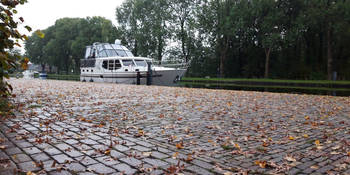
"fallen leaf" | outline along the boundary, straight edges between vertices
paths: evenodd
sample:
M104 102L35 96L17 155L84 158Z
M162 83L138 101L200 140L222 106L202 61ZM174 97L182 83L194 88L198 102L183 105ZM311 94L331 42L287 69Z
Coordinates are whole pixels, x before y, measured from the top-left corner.
M259 160L255 161L255 164L260 166L262 168L266 168L266 161L262 161Z
M314 142L316 146L320 146L320 141L319 140L315 140L315 142Z
M296 159L290 156L286 156L285 158L287 161L294 162L296 161Z
M0 149L6 149L7 145L0 145Z
M289 136L289 140L294 140L296 139L292 136Z
M175 152L172 156L173 159L176 159L179 154L179 152Z
M308 138L309 136L306 134L303 135L304 138Z
M109 149L108 149L103 153L106 155L110 155L111 150Z
M241 150L241 147L236 143L233 145L239 150Z
M176 144L176 148L179 149L183 149L184 148L183 143L184 142L180 142Z
M186 160L184 161L188 162L191 162L193 159L192 154L188 154Z
M320 168L316 165L314 165L309 168L313 169L317 169Z
M143 152L142 155L146 157L148 157L153 153L151 152Z
M25 174L28 175L36 175L36 174L30 171L29 171Z
M333 155L337 155L341 153L334 151L329 154Z

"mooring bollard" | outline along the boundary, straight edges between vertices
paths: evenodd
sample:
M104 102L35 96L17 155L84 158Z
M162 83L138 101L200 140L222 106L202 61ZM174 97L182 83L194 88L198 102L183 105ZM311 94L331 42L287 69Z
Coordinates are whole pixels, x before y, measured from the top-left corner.
M140 81L141 75L139 71L137 73L137 78L136 76L137 80L137 83L135 84L140 85Z
M148 62L148 66L147 77L147 85L151 85L152 83L152 73L151 64L152 63Z

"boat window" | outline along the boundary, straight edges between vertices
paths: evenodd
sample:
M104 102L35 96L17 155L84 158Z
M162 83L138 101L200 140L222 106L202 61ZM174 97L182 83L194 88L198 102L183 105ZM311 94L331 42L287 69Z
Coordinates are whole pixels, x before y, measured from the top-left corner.
M114 60L108 60L108 70L114 70Z
M131 53L133 52L128 51L125 51L128 57L133 57L135 56Z
M121 64L119 60L115 60L115 70L119 69L120 67L121 69Z
M104 60L102 64L102 67L105 69L109 68L108 67L107 63L109 62L106 60Z
M146 61L142 60L134 60L137 66L147 67L147 65Z
M123 65L126 66L134 66L134 64L132 60L122 60Z
M116 50L118 54L118 56L124 57L128 56L124 50Z
M104 47L105 49L109 50L113 49L111 45L109 44L105 44Z
M85 58L86 59L91 57L91 47L88 46L86 49Z
M108 57L113 57L118 56L116 52L114 51L116 50L110 49L106 50L105 50L107 54Z
M113 48L117 50L117 49L121 49L123 48L119 45L114 44L110 46L114 47Z
M107 55L106 50L103 50L99 52L99 57L107 57Z

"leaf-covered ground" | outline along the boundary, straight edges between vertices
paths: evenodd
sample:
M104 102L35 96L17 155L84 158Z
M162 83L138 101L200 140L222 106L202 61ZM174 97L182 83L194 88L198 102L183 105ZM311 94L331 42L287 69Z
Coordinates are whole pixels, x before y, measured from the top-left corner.
M264 173L269 174L312 174L350 174L350 97L317 96L273 93L179 88L174 87L140 86L113 84L42 80L27 80L19 79L10 81L13 85L16 96L14 100L17 107L16 118L7 120L1 124L0 145L2 167L16 168L24 172L47 173L84 173L111 174L121 172L128 174L138 173L155 174L169 173L200 174Z

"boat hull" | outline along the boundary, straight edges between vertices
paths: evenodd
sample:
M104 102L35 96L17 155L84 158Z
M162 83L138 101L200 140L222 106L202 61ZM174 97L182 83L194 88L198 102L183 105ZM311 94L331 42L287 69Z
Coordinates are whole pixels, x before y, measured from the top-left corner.
M137 72L116 72L114 73L105 73L101 74L97 73L93 74L94 73L86 74L81 74L80 79L80 81L87 82L104 82L122 84L137 84ZM177 84L177 83L185 73L187 69L166 69L162 70L153 70L152 73L152 85L171 86L173 86ZM140 72L141 77L140 80L140 84L144 84L143 85L147 84L147 72Z

